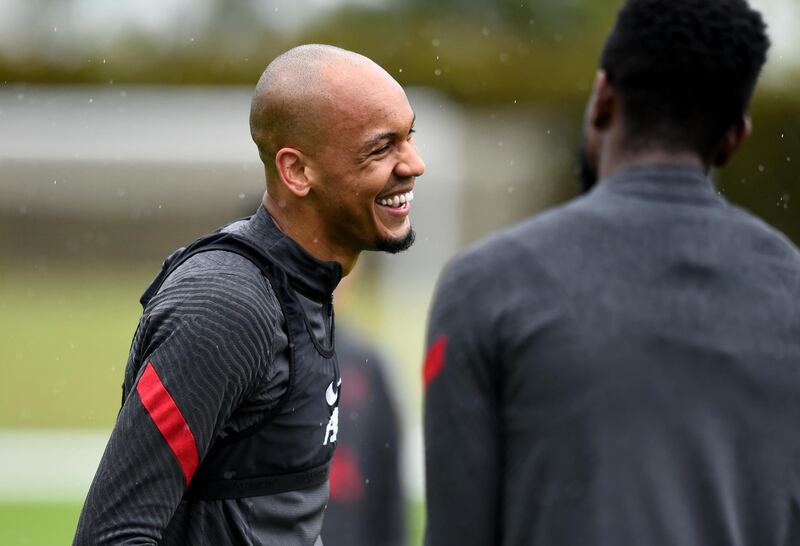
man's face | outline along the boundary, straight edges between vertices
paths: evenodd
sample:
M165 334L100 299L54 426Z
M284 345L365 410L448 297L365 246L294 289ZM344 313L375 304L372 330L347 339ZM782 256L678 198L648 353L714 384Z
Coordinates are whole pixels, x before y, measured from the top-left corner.
M413 243L413 232L409 218L415 178L423 174L425 167L418 154L413 138L414 114L401 87L385 73L358 67L347 67L358 73L342 80L349 83L346 92L333 94L339 98L332 107L326 141L313 156L313 168L316 179L313 188L329 239L342 247L357 251L365 250L402 251Z

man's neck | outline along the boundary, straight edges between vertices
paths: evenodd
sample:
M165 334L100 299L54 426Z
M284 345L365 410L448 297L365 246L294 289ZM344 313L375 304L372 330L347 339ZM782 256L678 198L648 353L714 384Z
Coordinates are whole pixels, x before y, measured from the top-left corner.
M354 267L358 257L358 253L353 254L337 247L329 242L325 237L319 235L324 232L313 220L306 219L306 215L293 213L288 205L279 203L267 193L263 199L263 205L272 218L278 228L287 236L298 244L313 257L321 261L333 261L338 262L342 269L342 277L346 276ZM303 217L301 222L298 218Z
M616 173L633 167L656 166L654 165L664 166L687 167L704 172L708 172L708 165L694 152L675 152L660 150L649 150L630 154L609 154L601 160L599 171L600 178L603 179Z

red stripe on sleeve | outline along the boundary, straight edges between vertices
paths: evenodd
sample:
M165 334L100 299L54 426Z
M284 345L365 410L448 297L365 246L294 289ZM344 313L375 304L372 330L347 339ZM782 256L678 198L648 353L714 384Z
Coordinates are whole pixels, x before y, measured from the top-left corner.
M443 335L435 340L428 351L425 358L424 369L424 386L426 390L431 382L439 375L444 365L445 353L448 339Z
M198 465L198 454L195 439L180 410L165 387L151 363L148 363L137 385L137 391L145 408L177 459L184 473L186 486L188 486Z

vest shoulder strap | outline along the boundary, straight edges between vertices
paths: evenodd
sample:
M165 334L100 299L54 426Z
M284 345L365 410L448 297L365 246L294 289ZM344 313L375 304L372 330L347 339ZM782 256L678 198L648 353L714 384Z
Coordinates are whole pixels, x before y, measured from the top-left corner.
M275 269L267 256L253 245L241 238L229 233L217 232L197 240L188 246L179 249L174 252L165 260L159 273L140 298L141 305L145 308L149 302L156 294L169 276L173 272L190 258L203 252L214 251L228 251L239 255L247 259L261 270L262 274L269 280L274 279Z

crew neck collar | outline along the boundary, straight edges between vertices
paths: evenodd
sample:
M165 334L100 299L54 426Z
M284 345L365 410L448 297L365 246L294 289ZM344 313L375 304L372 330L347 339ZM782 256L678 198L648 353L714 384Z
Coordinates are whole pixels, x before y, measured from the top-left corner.
M597 184L596 189L602 192L607 191L629 193L659 197L704 200L715 200L720 198L710 177L698 168L686 166L664 165L651 165L630 167L619 171L603 179Z

